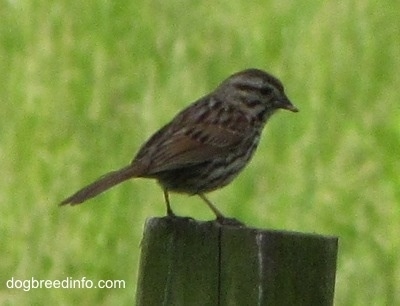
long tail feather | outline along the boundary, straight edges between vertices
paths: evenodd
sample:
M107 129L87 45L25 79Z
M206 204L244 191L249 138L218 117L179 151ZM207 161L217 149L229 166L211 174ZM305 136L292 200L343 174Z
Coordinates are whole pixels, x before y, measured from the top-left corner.
M94 197L118 184L135 176L135 172L134 167L128 165L127 167L108 173L101 177L96 181L83 188L61 202L59 206L69 204L74 205L82 203L87 200Z

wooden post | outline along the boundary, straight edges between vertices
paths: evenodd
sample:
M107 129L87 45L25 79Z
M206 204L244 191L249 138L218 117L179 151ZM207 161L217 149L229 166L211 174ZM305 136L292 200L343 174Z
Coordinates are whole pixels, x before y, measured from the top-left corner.
M185 218L165 218L150 218L146 223L143 237L136 299L137 305L149 306L158 305L333 305L338 238L274 230L263 230L244 227L222 226L214 222L201 222Z

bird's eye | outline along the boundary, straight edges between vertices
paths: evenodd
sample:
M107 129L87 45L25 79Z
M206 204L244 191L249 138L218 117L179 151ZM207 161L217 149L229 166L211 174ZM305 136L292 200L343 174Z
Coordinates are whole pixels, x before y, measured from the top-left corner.
M263 95L269 95L273 92L273 88L269 87L263 87L260 89L260 93Z

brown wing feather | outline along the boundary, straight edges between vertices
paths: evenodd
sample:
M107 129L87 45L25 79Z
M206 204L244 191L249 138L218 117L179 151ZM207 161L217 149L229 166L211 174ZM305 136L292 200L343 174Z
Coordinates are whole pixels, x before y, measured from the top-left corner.
M159 140L151 139L146 143L132 163L133 164L142 164L143 173L139 175L145 177L163 171L175 169L195 164L201 163L208 160L212 160L228 153L244 139L244 131L235 130L215 125L205 124L190 125L190 130L183 128L176 131L167 137L160 135ZM154 148L154 142L160 142L155 146L156 150L149 152L149 143ZM142 151L147 151L147 154L141 154Z
M182 133L176 134L161 146L158 151L153 154L151 165L149 169L149 173L156 173L162 171L174 169L204 162L205 161L214 159L227 154L237 145L243 140L243 134L237 131L230 130L217 126L212 126L199 124L199 125L192 127L191 134L187 135Z

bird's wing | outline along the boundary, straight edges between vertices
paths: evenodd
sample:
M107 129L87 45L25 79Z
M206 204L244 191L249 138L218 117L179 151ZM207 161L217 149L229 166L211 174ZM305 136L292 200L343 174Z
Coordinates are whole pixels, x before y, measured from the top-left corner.
M196 124L180 128L168 135L163 134L163 130L167 132L168 128L162 129L151 138L141 149L132 164L142 165L142 173L138 176L148 176L159 172L181 168L211 160L226 155L245 139L246 132L239 123L237 126L228 128L218 125L214 125L207 123Z

